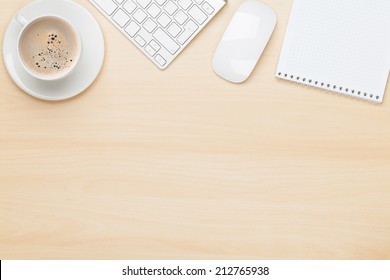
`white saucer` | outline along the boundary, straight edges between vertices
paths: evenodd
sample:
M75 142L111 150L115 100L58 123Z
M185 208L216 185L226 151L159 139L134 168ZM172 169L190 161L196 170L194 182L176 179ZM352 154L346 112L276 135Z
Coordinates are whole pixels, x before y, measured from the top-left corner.
M100 28L98 24L91 14L83 7L69 0L38 0L28 5L20 11L27 20L32 19L46 13L60 16L70 21L75 27L79 31L82 42L82 52L79 63L71 75L64 79L59 81L51 82L38 80L25 71L17 56L17 39L22 28L13 17L10 23L5 34L3 44L3 56L6 68L14 82L23 90L34 97L45 100L55 101L67 99L78 95L90 86L96 78L100 71L103 64L104 56L104 39Z

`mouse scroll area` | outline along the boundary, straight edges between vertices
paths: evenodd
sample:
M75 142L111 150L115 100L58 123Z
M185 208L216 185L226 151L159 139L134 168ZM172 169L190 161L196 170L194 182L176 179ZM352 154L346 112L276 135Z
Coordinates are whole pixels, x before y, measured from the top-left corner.
M233 17L220 42L213 59L213 67L215 72L224 79L233 83L241 83L247 80L251 74L263 52L273 32L276 25L276 14L271 8L257 1L251 0L243 3L239 8Z

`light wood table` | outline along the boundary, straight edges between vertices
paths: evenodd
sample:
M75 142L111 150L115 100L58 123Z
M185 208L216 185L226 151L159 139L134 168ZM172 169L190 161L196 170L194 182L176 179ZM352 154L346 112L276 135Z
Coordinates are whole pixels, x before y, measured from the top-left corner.
M105 63L100 76L88 90L78 97L65 102L51 103L35 99L22 92L10 79L1 61L0 70L0 259L314 259L390 259L390 91L381 106L276 80L274 76L292 2L287 0L263 0L278 13L278 26L254 74L244 85L233 85L217 77L211 67L211 59L218 42L234 12L242 1L231 1L215 19L166 71L160 71L150 62L86 1L78 0L97 18L105 35L106 47ZM29 1L23 0L1 0L0 30L2 35L13 15Z

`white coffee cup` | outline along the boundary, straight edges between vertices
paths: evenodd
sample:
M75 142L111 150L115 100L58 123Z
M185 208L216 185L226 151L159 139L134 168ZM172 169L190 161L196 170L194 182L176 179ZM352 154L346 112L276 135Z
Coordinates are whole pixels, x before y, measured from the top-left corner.
M18 57L24 69L31 75L39 80L50 81L55 81L63 79L70 75L79 63L82 49L80 36L76 28L67 20L56 15L44 15L28 20L21 14L18 14L15 18L18 23L23 27L19 35L17 43L17 51ZM72 35L64 41L72 41L70 42L66 42L67 46L59 46L65 43L60 41L58 45L57 35L48 38L40 38L39 43L34 45L35 40L27 40L27 38L31 39L31 34L32 30L38 23L42 25L46 23L50 26L50 24L59 26L65 30L67 34ZM27 55L26 49L30 48L26 45L31 45L31 49L35 48L40 50L40 45L42 41L42 51L34 55L34 49ZM69 53L68 49L71 44L72 46L72 57L66 57ZM46 39L48 44L44 47L43 43ZM34 36L39 36L39 34L34 34Z

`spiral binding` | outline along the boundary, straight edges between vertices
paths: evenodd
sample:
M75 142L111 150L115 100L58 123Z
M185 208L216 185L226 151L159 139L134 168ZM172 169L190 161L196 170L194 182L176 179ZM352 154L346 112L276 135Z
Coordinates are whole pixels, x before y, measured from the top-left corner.
M290 80L296 82L316 87L321 87L321 88L337 92L351 95L352 94L356 96L357 97L364 98L368 98L372 100L379 100L380 96L372 94L366 92L358 91L354 89L350 89L350 88L331 84L316 80L304 77L296 76L285 73L279 72L277 74L278 78L279 77L286 80Z

